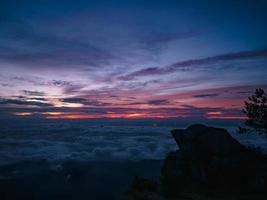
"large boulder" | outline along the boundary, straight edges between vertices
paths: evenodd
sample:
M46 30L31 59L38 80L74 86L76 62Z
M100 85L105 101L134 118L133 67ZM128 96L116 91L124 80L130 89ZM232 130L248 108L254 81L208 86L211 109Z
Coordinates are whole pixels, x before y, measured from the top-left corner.
M176 129L171 131L172 134L177 144L181 150L189 150L206 151L210 154L214 154L224 156L228 155L234 152L236 153L246 151L246 148L242 145L229 134L226 129L220 128L210 127L198 124L189 126L187 129Z
M163 191L167 194L174 196L178 194L178 191L191 187L196 187L207 188L215 190L219 190L235 192L242 192L243 190L252 192L259 191L263 191L267 189L267 162L265 156L251 150L242 145L229 134L226 129L211 127L197 124L191 126L186 129L176 129L171 132L179 148L176 152L171 152L166 159L162 171L162 176L161 180Z
M171 132L179 148L178 151L170 152L164 162L161 172L160 185L152 181L140 178L135 178L132 187L123 200L179 200L192 199L196 200L209 199L213 200L224 199L239 199L248 200L252 199L265 200L267 196L267 160L266 156L243 146L228 133L226 129L211 127L197 124L191 126L186 129L176 129Z

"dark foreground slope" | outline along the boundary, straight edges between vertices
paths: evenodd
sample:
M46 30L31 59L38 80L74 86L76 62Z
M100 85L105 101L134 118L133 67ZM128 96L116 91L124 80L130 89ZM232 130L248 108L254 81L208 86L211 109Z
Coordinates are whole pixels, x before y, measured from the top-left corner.
M195 200L210 199L238 199L242 200L261 199L267 199L267 160L266 155L251 150L242 145L237 141L224 129L204 126L202 125L193 125L186 129L181 129L173 130L172 134L180 150L170 153L165 160L164 164L161 171L161 178L159 183L142 178L135 178L132 185L132 189L121 199L128 200L139 200L143 199L150 200L176 200L191 199Z
M22 162L2 167L0 167L0 200L85 200L114 200L121 196L123 192L129 188L132 180L137 175L142 176L153 180L158 179L160 169L163 161L151 160L145 161L125 161L103 162L80 162L74 161L70 162L56 163L52 164L46 161L36 161Z

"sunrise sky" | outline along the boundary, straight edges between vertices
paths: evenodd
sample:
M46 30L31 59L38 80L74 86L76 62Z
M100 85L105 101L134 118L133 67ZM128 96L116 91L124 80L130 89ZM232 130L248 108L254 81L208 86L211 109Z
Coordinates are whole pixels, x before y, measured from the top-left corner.
M241 111L245 99L258 87L267 88L267 1L221 1L201 0L197 1L145 0L75 1L35 0L2 0L0 8L0 118L25 117L62 118L164 118L181 117L222 118L231 119L244 117Z

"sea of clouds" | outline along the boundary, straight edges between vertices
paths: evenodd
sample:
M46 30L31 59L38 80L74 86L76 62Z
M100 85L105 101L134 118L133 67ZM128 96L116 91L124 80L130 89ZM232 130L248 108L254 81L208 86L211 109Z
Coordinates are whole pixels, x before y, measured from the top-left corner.
M142 125L127 125L122 126L103 123L88 123L87 121L79 122L61 121L56 123L47 121L32 124L19 123L7 125L1 129L0 138L0 166L8 163L26 160L37 160L44 159L50 161L59 161L72 160L87 161L127 160L162 159L163 159L168 152L175 149L176 145L170 134L171 127L159 127L154 124L142 126Z
M1 125L0 138L0 166L21 161L25 161L46 160L52 162L69 161L67 160L78 161L104 161L127 160L146 160L155 159L157 160L164 159L169 152L178 148L171 136L170 131L174 128L178 128L173 125L162 125L152 122L142 123L133 123L95 122L85 120L81 121L76 121L64 120L60 121L46 120L41 120L37 122L26 121L10 122ZM241 135L236 133L236 127L227 127L233 136L238 139L241 143L255 147L260 146L263 150L267 152L267 139L263 136L259 136L254 134L246 135Z

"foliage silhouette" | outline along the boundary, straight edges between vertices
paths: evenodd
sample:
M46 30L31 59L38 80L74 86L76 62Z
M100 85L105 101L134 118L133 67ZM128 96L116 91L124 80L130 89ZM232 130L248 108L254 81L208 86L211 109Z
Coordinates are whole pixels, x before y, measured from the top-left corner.
M246 126L247 125L257 130L263 130L264 133L267 138L267 96L263 89L259 88L258 88L252 96L248 97L248 99L249 100L245 101L245 107L243 111L247 116L246 122Z

